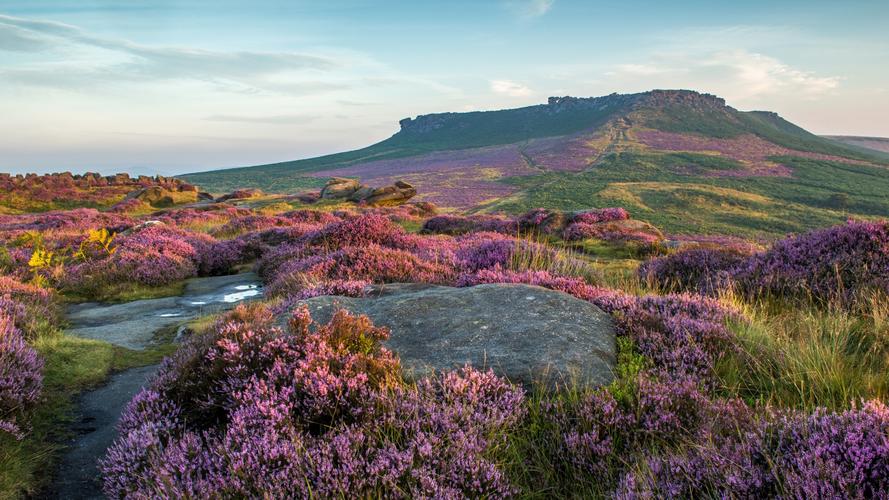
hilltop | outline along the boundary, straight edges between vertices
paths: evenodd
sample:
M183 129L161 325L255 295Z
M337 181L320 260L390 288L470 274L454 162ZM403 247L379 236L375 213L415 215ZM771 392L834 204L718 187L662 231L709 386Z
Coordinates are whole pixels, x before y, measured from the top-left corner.
M271 193L287 193L319 187L329 176L354 177L375 186L401 179L418 187L419 198L446 207L470 211L517 213L537 206L570 210L601 206L622 205L672 232L739 233L754 236L773 236L836 223L851 216L878 217L889 215L889 203L883 194L889 190L889 155L817 136L768 111L738 111L718 96L686 90L656 90L648 92L587 98L553 97L545 104L507 110L423 115L400 121L401 130L386 140L362 149L304 160L191 174L181 177L210 191L221 192L243 187L255 187Z

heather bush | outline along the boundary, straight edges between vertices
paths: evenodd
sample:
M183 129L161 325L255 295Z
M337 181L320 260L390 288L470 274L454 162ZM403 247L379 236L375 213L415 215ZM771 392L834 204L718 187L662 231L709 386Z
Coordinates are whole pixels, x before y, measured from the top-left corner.
M446 283L452 279L452 270L447 266L425 261L408 252L371 244L354 248L350 246L332 252L312 255L302 258L293 258L280 265L268 289L269 295L276 296L296 294L317 283L330 280L364 281L381 283L400 282L413 282Z
M461 216L448 214L432 217L426 220L421 229L421 233L456 235L474 232L496 232L506 234L514 234L518 232L518 223L504 217L485 215Z
M749 255L732 248L693 248L686 250L682 250L667 256L651 259L643 263L638 270L638 276L651 285L668 292L694 292L712 296L731 287L733 271L748 260Z
M522 419L522 391L492 375L467 368L409 386L400 383L397 359L378 345L388 332L341 311L327 325L312 325L307 309L296 309L287 331L272 325L266 310L240 307L218 323L209 339L195 339L176 360L166 364L153 384L132 401L120 422L121 434L102 463L106 494L114 498L127 496L328 497L351 495L414 497L502 497L516 493L496 463L487 458L489 450L503 443L505 431Z
M571 215L569 220L572 223L595 224L605 222L630 219L630 215L625 209L618 207L613 208L606 208L577 212Z
M15 326L12 319L0 312L0 433L9 433L21 440L26 432L22 419L37 402L42 390L42 377L43 361L34 349L26 344L20 332Z
M696 444L685 447L676 453L650 457L622 479L616 495L623 498L681 497L704 495L724 497L856 498L889 498L889 411L883 403L872 401L841 413L834 413L818 410L810 414L791 412L769 416L753 424L725 432L721 435L708 434Z
M369 244L375 244L396 247L401 246L406 234L403 229L384 216L376 214L362 214L328 224L317 230L308 233L301 238L300 242L309 245L338 248L348 246L357 246Z
M752 257L733 274L743 292L752 296L766 294L777 296L808 297L821 302L837 301L848 304L859 300L870 292L879 291L889 295L889 223L851 221L845 224L815 231L778 241L769 249Z
M11 319L16 328L22 332L26 339L34 339L42 332L50 330L61 321L61 312L52 290L24 283L7 276L0 276L0 315L4 315Z
M568 241L575 241L587 239L598 239L612 243L633 244L644 246L653 246L664 238L655 228L644 223L635 222L631 224L619 220L598 223L574 222L568 225L562 233L562 238Z

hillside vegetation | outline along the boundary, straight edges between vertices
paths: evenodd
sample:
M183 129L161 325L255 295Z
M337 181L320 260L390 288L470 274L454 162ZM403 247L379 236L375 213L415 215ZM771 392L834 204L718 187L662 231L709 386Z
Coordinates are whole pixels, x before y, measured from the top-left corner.
M772 113L759 111L741 112L727 105L720 97L689 91L653 91L644 93L587 98L551 98L547 104L499 111L432 114L401 121L401 130L388 139L363 149L305 160L184 175L184 179L217 193L248 185L272 193L290 193L320 187L328 176L355 177L371 184L387 184L398 178L417 186L421 199L459 210L517 213L536 207L567 209L623 203L638 210L670 232L729 232L772 237L842 221L850 216L884 216L889 213L884 193L889 191L889 155L816 136Z

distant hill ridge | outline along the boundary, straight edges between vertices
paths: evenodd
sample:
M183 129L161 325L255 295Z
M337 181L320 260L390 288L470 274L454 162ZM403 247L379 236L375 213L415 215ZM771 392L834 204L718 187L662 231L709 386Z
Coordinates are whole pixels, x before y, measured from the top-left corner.
M535 205L566 209L621 204L643 213L650 212L667 228L679 230L689 225L668 216L689 209L722 210L699 225L705 231L741 230L777 234L802 228L822 220L834 222L854 213L866 216L889 216L889 202L870 192L874 185L889 190L889 154L815 135L769 111L738 111L718 96L689 90L657 90L632 94L614 94L598 97L551 97L547 103L505 110L429 114L400 120L401 129L388 139L361 149L302 160L184 175L185 179L217 193L247 186L278 193L318 188L328 176L357 177L372 185L388 184L399 178L418 186L419 198L462 210L515 212ZM746 206L746 213L727 214Z

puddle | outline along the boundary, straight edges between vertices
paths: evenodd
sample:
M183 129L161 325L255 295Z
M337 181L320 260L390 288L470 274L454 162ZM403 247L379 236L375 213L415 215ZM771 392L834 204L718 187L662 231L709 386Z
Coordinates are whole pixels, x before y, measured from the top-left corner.
M222 300L226 303L235 303L260 294L260 290L253 288L238 292L224 295Z

